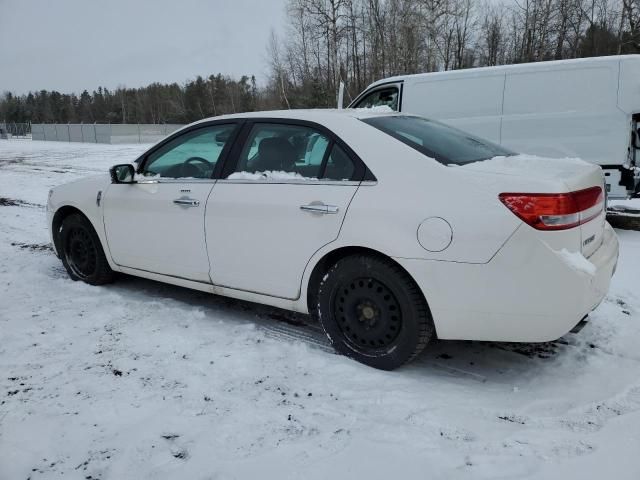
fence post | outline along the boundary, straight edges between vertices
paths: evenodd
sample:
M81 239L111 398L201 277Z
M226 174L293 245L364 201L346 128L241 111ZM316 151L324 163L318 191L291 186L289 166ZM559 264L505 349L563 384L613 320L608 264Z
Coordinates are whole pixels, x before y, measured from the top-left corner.
M138 121L137 125L138 131L138 136L139 144L142 143L141 140L141 134L140 125Z
M96 123L95 121L93 125L94 135L94 143L98 144L97 139Z
M68 127L68 141L70 144L71 140L70 127L70 123L69 121L67 125Z

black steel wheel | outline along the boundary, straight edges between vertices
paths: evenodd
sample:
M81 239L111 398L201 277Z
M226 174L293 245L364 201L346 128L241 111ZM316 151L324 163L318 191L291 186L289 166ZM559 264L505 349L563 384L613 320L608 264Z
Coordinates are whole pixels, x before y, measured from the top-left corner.
M70 268L76 276L83 280L91 276L96 271L97 257L97 248L85 227L81 226L73 226L66 236L64 246L64 254Z
M434 334L434 327L428 307L418 287L405 271L390 260L373 256L363 255L347 257L337 262L328 272L319 287L316 314L336 350L363 363L380 369L391 370L400 366L414 358L421 352Z
M110 282L113 278L113 273L107 261L98 236L89 221L82 214L71 214L63 220L56 243L60 248L60 254L63 264L72 280L81 280L89 284L98 285Z
M382 350L389 348L397 338L401 330L402 324L402 313L398 301L391 290L383 283L371 277L358 278L347 284L342 284L337 290L333 304L333 314L344 337L355 349Z

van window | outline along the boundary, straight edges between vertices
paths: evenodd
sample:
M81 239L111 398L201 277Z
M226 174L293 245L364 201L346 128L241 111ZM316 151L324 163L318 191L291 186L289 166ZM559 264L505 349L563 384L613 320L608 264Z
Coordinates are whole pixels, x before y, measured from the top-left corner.
M498 156L508 156L515 155L515 153L491 142L438 122L419 117L403 115L364 118L362 121L393 137L429 157L433 158L441 163L460 165L488 159Z
M394 111L398 111L398 107L399 91L398 87L394 86L376 90L367 95L354 106L354 108L371 108L381 106L386 106L390 108Z

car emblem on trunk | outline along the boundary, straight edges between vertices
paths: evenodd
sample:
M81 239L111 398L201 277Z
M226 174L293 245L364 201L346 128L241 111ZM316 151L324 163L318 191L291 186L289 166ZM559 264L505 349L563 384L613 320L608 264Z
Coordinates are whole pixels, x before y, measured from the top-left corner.
M589 244L593 242L595 239L595 234L594 234L583 241L583 246L585 247Z

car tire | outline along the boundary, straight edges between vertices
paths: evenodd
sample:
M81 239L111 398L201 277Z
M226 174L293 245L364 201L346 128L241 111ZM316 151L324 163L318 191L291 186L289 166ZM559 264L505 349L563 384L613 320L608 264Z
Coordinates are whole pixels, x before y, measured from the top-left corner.
M63 219L59 233L59 239L57 243L60 247L62 263L73 281L81 280L92 285L101 285L113 281L114 273L110 267L107 260L99 238L93 227L87 218L80 214L72 214Z
M357 255L343 258L330 268L319 285L317 306L315 313L336 351L372 367L385 370L393 370L415 358L425 347L434 335L435 329L429 308L420 290L411 277L395 263L390 260L367 255Z

